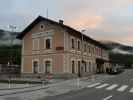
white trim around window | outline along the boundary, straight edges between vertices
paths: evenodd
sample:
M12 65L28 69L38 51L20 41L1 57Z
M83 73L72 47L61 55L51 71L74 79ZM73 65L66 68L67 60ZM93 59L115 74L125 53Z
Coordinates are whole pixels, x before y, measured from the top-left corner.
M34 38L36 39L32 39L32 50L39 50L39 46L40 48L39 44L40 40L39 38ZM35 43L36 45L35 41L36 43L37 41L37 48L35 48Z
M33 66L33 62L36 61L38 62L38 69L37 73L41 73L40 72L39 68L40 70L40 64L39 59L32 59L32 73L34 73L33 68L34 70Z
M74 50L76 46L75 45L75 39L72 35L70 38L70 49L73 50ZM73 45L72 43L72 38L74 43Z
M70 67L71 66L70 70L71 68L70 72L72 73L72 61L74 61L74 73L72 74L76 73L76 59L75 58L71 58L71 60L70 65L71 63Z
M46 58L48 59L43 59L42 71L43 69L42 73L45 73L45 66L46 68L45 63L46 61L50 61L51 66L50 69L50 73L54 72L53 71L53 69L52 58Z
M53 47L53 43L51 42L53 42L52 37L44 37L43 42L44 43L43 48L46 49L46 40L49 39L50 39L50 49L54 48ZM49 50L49 49L48 48L48 50Z
M81 64L81 59L77 59L77 74L79 71L78 67L79 68L80 68L80 72L81 70L81 66L82 62ZM78 64L78 62L80 62L80 66Z
M77 51L81 51L81 40L77 39ZM79 49L78 46L78 41L79 43Z

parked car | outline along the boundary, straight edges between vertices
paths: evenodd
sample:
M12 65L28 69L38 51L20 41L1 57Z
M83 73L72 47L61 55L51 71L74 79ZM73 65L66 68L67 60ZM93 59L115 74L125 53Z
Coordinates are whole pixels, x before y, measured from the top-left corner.
M124 70L124 69L119 67L115 67L113 68L112 68L106 73L111 74L119 74L123 72Z

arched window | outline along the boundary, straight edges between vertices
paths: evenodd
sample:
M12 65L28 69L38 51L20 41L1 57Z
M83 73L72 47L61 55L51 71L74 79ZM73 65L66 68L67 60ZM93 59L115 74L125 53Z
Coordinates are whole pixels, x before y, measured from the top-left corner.
M84 52L88 51L87 50L87 45L88 44L84 43Z
M74 49L74 39L72 37L71 41L72 49Z
M51 43L50 39L46 39L46 49L50 49L51 47Z
M91 62L89 62L89 67L88 65L89 69L88 67L90 73L91 71Z
M75 73L75 63L73 59L72 64L72 73Z
M80 49L80 41L78 39L77 43L77 47L79 51Z
M84 63L84 71L87 72L87 68L85 60Z
M33 61L33 73L38 73L38 69L39 65L38 61Z
M51 72L50 68L51 70L51 61L45 61L45 73L50 73Z

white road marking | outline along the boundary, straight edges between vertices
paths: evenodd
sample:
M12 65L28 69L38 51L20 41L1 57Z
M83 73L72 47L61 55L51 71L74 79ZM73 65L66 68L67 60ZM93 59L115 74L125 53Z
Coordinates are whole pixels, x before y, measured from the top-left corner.
M128 85L124 85L122 86L118 89L117 90L117 91L122 92L128 87Z
M110 84L102 84L102 85L95 87L98 89L108 86Z
M132 89L128 92L133 93L133 88L130 88Z
M102 100L108 100L112 98L114 96L111 95L107 97Z
M118 86L117 84L114 84L109 87L105 89L107 90L112 90Z
M96 83L94 84L88 85L87 87L89 88L94 87L101 84L102 83Z

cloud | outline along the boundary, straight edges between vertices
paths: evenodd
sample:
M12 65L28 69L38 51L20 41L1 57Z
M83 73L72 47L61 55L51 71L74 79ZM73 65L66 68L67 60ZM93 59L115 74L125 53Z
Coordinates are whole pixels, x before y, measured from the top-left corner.
M58 0L58 2L61 9L62 7L62 13L64 17L65 15L64 19L66 23L67 24L79 30L85 29L88 31L85 33L92 37L99 40L110 40L126 44L131 45L133 46L133 39L131 33L132 35L133 29L132 31L133 22L132 18L133 16L132 11L130 6L132 6L133 4L133 0L86 0L82 1L78 0L72 0L71 2L68 0Z
M80 29L84 28L88 28L91 29L89 28L93 29L97 28L100 24L101 22L102 24L103 18L102 16L92 15L88 15L85 13L80 13L79 16L74 18L75 19L71 19L67 21L66 20L66 24L70 25L75 28Z
M86 29L88 33L87 34L92 37L99 40L108 40L117 41L126 44L133 45L132 33L133 31L132 27L133 25L133 12L132 14L133 8L133 0L70 0L41 0L20 0L22 1L14 0L1 0L0 3L0 23L1 21L0 28L5 27L3 28L7 29L7 26L10 24L16 25L20 31L30 23L36 17L40 14L41 15L45 16L46 14L46 10L48 7L49 11L49 18L55 19L59 19L60 18L64 19L64 23L75 28L79 30Z

